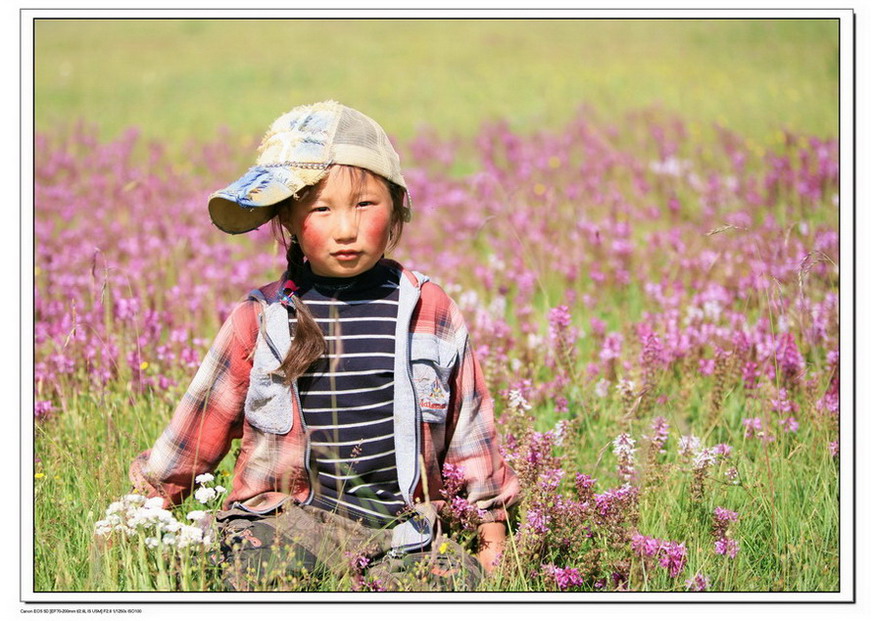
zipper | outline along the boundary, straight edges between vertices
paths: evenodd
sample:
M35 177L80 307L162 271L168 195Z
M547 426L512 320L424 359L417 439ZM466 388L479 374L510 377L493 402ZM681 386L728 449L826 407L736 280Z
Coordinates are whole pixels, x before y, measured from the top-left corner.
M409 384L412 388L415 408L415 457L413 466L414 470L411 487L408 491L408 496L411 502L414 500L413 495L416 488L421 477L421 473L419 465L421 450L421 445L420 430L422 415L420 404L415 391L415 386L413 380L411 366L411 357L404 351L406 359L405 365ZM412 318L415 308L420 300L422 283L420 280L415 288L416 296L409 314L405 328L405 332L407 336L407 349L411 351L411 346L412 336L410 331ZM401 278L407 277L401 273Z
M420 404L416 394L411 370L411 362L409 359L406 364L407 376L411 386L413 387L413 393L415 405L415 447L414 472L411 487L408 491L408 497L413 501L413 495L421 476L419 465L419 458L421 450L421 442L419 432L422 416ZM407 334L409 333L408 326L407 327ZM411 336L410 338L410 347L411 345ZM410 316L410 324L411 322L411 314Z
M305 441L304 466L308 488L308 494L306 499L300 504L309 505L314 497L314 487L312 484L312 474L310 468L310 451L311 453L310 439L302 410L302 407L299 395L297 380L295 379L291 385L292 392L300 419Z
M314 487L312 483L312 474L310 468L310 453L311 451L310 440L299 394L298 382L296 378L290 386L299 417L304 438L305 443L304 460L304 467L308 489L307 498L300 504L309 505L314 497ZM290 332L290 320L287 323ZM292 341L293 343L293 335L290 335ZM293 412L292 414L292 427L293 425ZM287 314L289 309L285 307Z

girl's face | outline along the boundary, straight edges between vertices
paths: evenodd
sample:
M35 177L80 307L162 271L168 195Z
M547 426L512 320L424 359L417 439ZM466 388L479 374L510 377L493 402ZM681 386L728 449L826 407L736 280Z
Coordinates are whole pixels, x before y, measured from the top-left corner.
M331 277L352 277L371 269L382 257L388 244L393 204L387 185L373 174L363 175L363 183L359 183L351 169L343 166L333 166L326 177L299 201L294 202L283 218L283 223L296 238L315 275Z

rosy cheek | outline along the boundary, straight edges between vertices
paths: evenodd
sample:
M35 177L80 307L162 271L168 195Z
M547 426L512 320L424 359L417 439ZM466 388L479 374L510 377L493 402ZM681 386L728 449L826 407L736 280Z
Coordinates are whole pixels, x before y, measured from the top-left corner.
M361 224L361 232L365 235L367 239L375 241L380 240L387 239L390 220L388 216L380 214L378 217L368 218Z
M319 227L313 224L308 220L304 220L300 227L300 241L306 246L316 246L320 245L324 242L326 235Z

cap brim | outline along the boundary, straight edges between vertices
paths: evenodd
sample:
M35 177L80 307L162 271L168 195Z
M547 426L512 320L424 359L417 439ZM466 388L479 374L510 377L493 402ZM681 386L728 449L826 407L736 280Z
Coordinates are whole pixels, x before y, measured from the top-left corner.
M300 188L290 188L286 179L280 179L281 174L280 169L273 169L260 166L255 166L239 179L225 188L209 195L208 208L211 220L218 228L227 233L238 234L250 231L269 221L275 214L274 205L294 195Z

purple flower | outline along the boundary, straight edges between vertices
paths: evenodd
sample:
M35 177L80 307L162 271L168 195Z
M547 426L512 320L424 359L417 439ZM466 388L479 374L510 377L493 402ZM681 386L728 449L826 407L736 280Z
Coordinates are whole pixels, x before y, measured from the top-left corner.
M784 431L792 433L796 433L799 428L799 422L793 417L789 417L778 422L782 425Z
M738 521L738 513L721 507L716 507L713 512L716 521L722 523L734 522Z
M736 540L725 537L715 541L715 552L720 555L727 556L730 558L734 558L738 552L739 544Z
M621 346L623 341L623 337L620 333L614 332L610 332L604 339L602 347L599 356L603 362L619 358L621 354Z
M660 566L666 569L671 577L676 577L681 572L685 565L687 555L684 543L679 543L642 535L638 533L631 538L631 548L637 555L652 558L657 558Z
M762 430L762 423L759 417L753 418L747 418L743 419L742 423L745 428L745 437L749 438L754 436L757 432Z
M702 592L707 590L710 582L710 578L700 573L698 573L692 578L685 581L686 587L689 591Z
M654 418L650 428L652 432L650 439L655 450L660 450L668 439L670 426L666 418L659 416Z
M731 454L732 448L729 444L721 443L713 447L714 453L724 458L728 458Z
M562 329L565 329L570 326L571 318L569 307L565 305L563 305L550 309L548 313L548 320L553 329L557 332Z
M783 387L779 392L777 399L772 399L770 400L773 412L778 413L789 413L798 411L799 406L788 398L787 392Z
M666 542L663 547L663 552L659 562L661 566L668 570L670 577L674 578L682 572L686 563L686 551L684 543Z
M551 516L536 508L528 510L526 517L527 526L536 534L545 534L549 532L549 524L551 520Z
M631 537L631 549L640 556L655 557L662 548L663 543L659 539L643 535L637 533Z
M540 474L539 483L541 489L547 493L552 493L556 491L564 475L564 471L560 469L549 469Z
M54 408L51 401L35 401L34 408L34 413L35 419L40 420L47 418L50 413L54 410Z
M553 578L559 590L564 591L572 587L579 587L583 585L583 579L578 569L569 567L562 568L551 565L543 565L542 570Z

